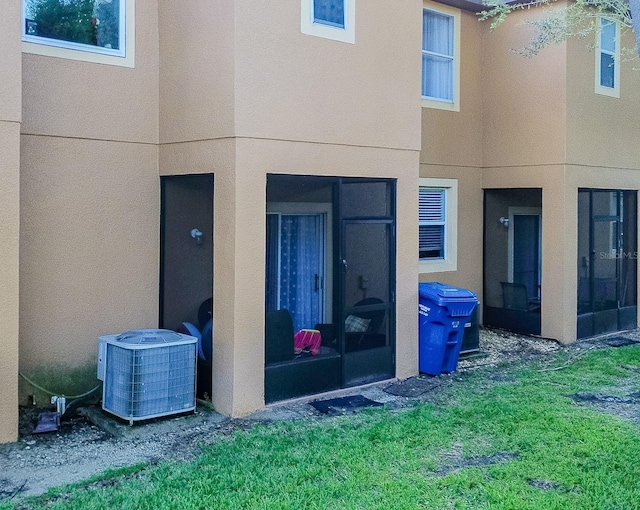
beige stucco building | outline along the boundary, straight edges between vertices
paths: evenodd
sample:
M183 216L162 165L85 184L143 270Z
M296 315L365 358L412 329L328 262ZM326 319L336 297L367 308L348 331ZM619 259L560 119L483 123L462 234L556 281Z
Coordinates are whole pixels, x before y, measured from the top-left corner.
M18 404L46 398L19 374L58 394L78 394L94 386L98 336L141 328L179 328L184 321L197 324L200 305L212 297L213 351L199 366L211 374L203 389L219 412L239 417L283 398L418 374L417 282L435 280L472 289L480 299L480 320L492 325L527 324L543 336L570 343L578 337L637 326L637 266L629 251L637 251L637 191L640 186L640 150L635 142L640 114L640 76L630 63L615 61L615 86L599 89L594 53L579 40L547 49L531 60L510 52L527 39L516 22L533 11L518 13L494 33L477 20L473 4L452 6L426 1L344 0L228 1L112 0L95 4L92 39L79 42L44 33L36 12L15 2L2 6L0 72L0 260L1 264L0 441L16 440ZM292 358L293 329L321 327L322 354L302 359ZM451 52L430 48L423 34L428 16L448 26ZM438 87L450 88L451 96L426 88L419 48L425 62L439 61L450 75ZM441 222L423 222L419 210L423 192L441 198ZM526 310L507 302L501 282L527 287ZM104 33L103 7L117 14L118 35ZM423 231L441 235L440 242L423 248ZM344 326L359 311L365 330ZM283 325L276 311L291 310ZM309 296L295 289L311 285ZM595 211L602 201L609 210Z

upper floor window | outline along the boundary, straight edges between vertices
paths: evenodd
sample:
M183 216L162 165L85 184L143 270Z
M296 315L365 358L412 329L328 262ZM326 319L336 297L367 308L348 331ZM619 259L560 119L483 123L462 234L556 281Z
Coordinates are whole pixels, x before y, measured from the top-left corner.
M344 29L345 27L345 0L312 0L311 3L313 22Z
M420 272L425 273L430 272L453 271L457 270L457 179L421 178L419 190L419 250Z
M619 40L620 31L618 23L602 17L599 20L598 43L596 53L596 85L595 89L596 93L615 97L619 97L620 89L620 76L619 61L620 57Z
M301 0L301 31L306 34L344 42L355 43L355 31L354 27L355 17L355 0Z
M422 66L422 95L425 106L459 111L459 49L460 27L460 13L455 9L448 9L444 6L431 7L423 9Z
M22 0L22 39L25 44L23 48L26 52L121 65L132 65L132 60L122 62L128 57L132 57L133 23L133 5L135 0ZM87 57L88 54L97 54L96 58ZM109 57L117 59L109 62Z

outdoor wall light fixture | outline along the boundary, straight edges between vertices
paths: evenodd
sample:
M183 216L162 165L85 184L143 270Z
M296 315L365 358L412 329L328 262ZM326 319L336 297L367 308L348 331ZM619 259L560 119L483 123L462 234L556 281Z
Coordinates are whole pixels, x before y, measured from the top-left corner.
M195 240L198 245L202 244L203 238L203 234L199 229L195 228L193 228L190 232L191 237Z
M506 228L508 228L509 224L509 218L502 216L501 218L500 216L499 222Z

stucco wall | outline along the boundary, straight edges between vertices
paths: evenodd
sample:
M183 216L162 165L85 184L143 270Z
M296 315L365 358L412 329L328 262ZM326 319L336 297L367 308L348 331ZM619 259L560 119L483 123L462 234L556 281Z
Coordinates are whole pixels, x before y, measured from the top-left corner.
M17 440L18 424L18 330L19 262L19 177L20 173L19 136L19 122L0 120L0 185L0 318L0 335L2 339L0 346L0 384L2 388L0 395L0 442Z
M235 79L234 42L235 32L235 2L223 1L191 0L187 2L177 2L173 0L158 0L160 65L160 142L165 143L212 139L228 137L234 135Z
M544 9L531 10L513 13L504 24L492 32L485 26L483 75L484 103L483 123L484 141L482 184L484 188L542 188L542 336L559 339L564 342L574 341L576 334L575 259L577 228L577 189L567 184L566 169L568 140L574 128L570 105L572 91L568 87L573 70L569 66L572 58L566 43L546 48L537 57L525 58L511 51L525 46L530 41L531 31L521 24L522 20L545 16Z
M251 185L265 197L266 173L308 174L313 175L384 177L397 179L397 235L396 304L396 375L402 378L417 373L417 324L415 317L417 306L417 222L405 220L416 216L418 165L418 151L411 151L260 140L238 140L238 170L245 176L252 176L249 183L242 178L250 194ZM264 362L264 292L256 292L255 288L264 289L264 263L255 269L255 253L265 253L264 199L255 200L255 206L239 211L236 217L236 257L235 300L244 304L236 309L235 326L242 334L236 334L235 348L240 352L235 362L234 382L238 387L233 391L238 401L234 403L234 409L241 413L251 411L250 406L258 403L250 400L243 402L243 397L252 388L263 386L263 373L255 373L255 367Z
M566 166L549 166L516 167L485 169L483 173L483 188L542 188L542 261L541 308L542 336L557 339L566 343L575 341L577 308L576 299L576 266L575 261L577 229L577 189L566 185Z
M153 0L136 3L135 69L32 54L23 54L23 118L21 142L20 331L20 370L37 383L55 392L78 393L94 385L97 336L142 327L158 327L158 260L159 212L158 141L158 45L157 2ZM21 399L35 391L30 385L21 382Z
M212 38L222 49L216 54L201 30L185 36L182 31L191 29L192 12L187 17L176 4L160 1L161 123L160 174L214 173L214 318L213 403L220 412L239 416L264 406L264 275L266 180L267 173L344 176L398 177L398 246L397 303L397 374L402 378L417 372L415 309L417 305L417 237L416 216L418 158L420 143L420 1L403 2L401 6L378 0L357 3L355 45L301 34L300 0L280 2L234 2L233 9L217 6L215 12L201 12L204 25L218 31ZM199 65L192 65L192 58L183 54L196 44L195 51ZM196 8L211 9L206 2L197 2Z
M544 49L536 58L525 58L510 50L525 47L531 36L531 32L521 24L523 20L544 16L544 8L512 12L505 23L491 33L488 24L484 24L483 71L481 84L484 94L483 127L483 165L487 167L563 164L566 160L567 118L567 75L566 62L567 54L566 43Z
M480 84L482 79L482 68L484 55L483 46L483 25L479 23L476 15L460 10L461 19L460 82L460 111L447 111L422 106L422 129L421 133L422 147L420 161L423 166L429 164L445 167L466 167L477 169L482 166L483 120L483 88ZM429 170L424 166L421 171L421 177L428 177Z
M140 143L158 143L158 47L157 0L146 0L136 2L136 59L135 68L131 68L97 64L31 54L23 53L23 133L104 140L126 141Z
M639 124L640 112L640 76L638 59L622 58L617 64L621 66L620 83L620 97L616 98L595 94L595 51L587 47L590 40L571 40L568 45L567 119L567 163L589 167L620 168L631 168L640 169L640 147L637 128ZM622 45L632 49L635 43L632 33L623 34Z
M159 198L156 146L150 145L22 135L20 293L20 338L21 370L46 388L53 373L71 371L95 363L98 336L142 327L157 327L158 276ZM23 395L32 389L24 386Z
M21 80L20 11L19 3L15 2L3 7L3 14L0 18L0 82L2 86L0 94L0 183L0 274L0 338L0 386L3 390L0 394L0 442L17 440L18 424L18 350L19 319L18 315L19 293L19 185L20 165L19 140L21 113Z
M334 41L301 33L300 0L270 1L241 0L236 2L236 132L237 136L383 147L395 147L416 150L420 148L419 114L421 6L420 0L393 2L385 0L369 0L356 2L355 44Z
M214 313L215 323L212 398L217 411L237 416L243 415L264 406L264 278L266 174L273 173L338 176L362 176L398 178L397 275L397 349L396 368L398 377L406 377L417 373L417 324L415 320L417 305L417 228L415 222L401 220L416 217L418 160L418 152L339 145L252 139L206 141L168 145L161 148L161 172L170 174L174 172L195 173L215 171L214 200Z
M579 39L545 49L531 60L508 52L509 48L520 48L526 43L530 34L526 28L516 24L524 18L544 16L544 11L527 10L514 16L494 32L484 35L486 60L483 83L485 91L485 141L483 187L490 188L542 187L543 191L543 214L542 335L570 343L576 339L577 277L577 191L579 187L638 189L638 173L640 154L635 127L640 113L640 76L633 70L634 62L622 62L620 99L595 94L595 56L585 40ZM631 46L628 33L623 44Z
M0 52L0 82L2 86L0 97L0 121L7 121L20 122L21 118L22 79L21 66L22 58L20 36L20 6L3 6L2 16L0 18L0 41L2 45L2 52Z
M470 289L481 299L482 295L482 276L483 272L482 245L483 213L482 172L481 168L451 167L428 165L420 165L420 177L458 179L457 253L457 270L442 272L420 272L419 277L420 281L438 281L452 285Z
M457 271L419 273L419 281L440 281L448 284L471 289L480 297L482 293L482 252L480 248L482 241L482 156L483 126L482 121L483 91L479 84L482 78L483 48L482 44L483 28L474 14L460 10L461 21L460 76L460 111L449 111L422 106L422 150L420 154L420 177L457 179L458 183L457 252Z

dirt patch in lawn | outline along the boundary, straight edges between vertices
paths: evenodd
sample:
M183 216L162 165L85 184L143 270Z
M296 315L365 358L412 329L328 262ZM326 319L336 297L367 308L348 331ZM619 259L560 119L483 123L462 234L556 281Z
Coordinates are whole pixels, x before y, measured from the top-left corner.
M473 467L483 467L512 461L518 458L520 454L507 452L498 452L491 455L481 455L469 457L464 457L461 443L455 443L450 450L442 455L441 465L435 474L442 477L452 473L456 473L466 468Z
M576 403L590 407L600 412L606 413L626 419L640 425L640 391L638 391L639 383L637 383L631 392L620 395L609 394L605 393L588 393L584 392L568 395Z
M330 419L318 412L305 400L271 406L244 419L229 419L203 406L194 414L129 426L103 415L111 425L100 427L78 414L62 422L58 431L45 434L32 435L40 409L30 407L20 408L20 439L15 443L0 445L0 464L2 471L0 482L0 501L41 494L51 487L81 481L108 470L141 464L153 464L165 460L187 461L194 458L204 446L240 429L249 428L259 423L281 420ZM457 372L435 378L425 376L392 383L387 382L341 392L340 396L358 394L394 409L404 409L425 401L436 402L451 384L464 384L465 375L484 368L487 374L482 383L487 387L518 382L509 374L514 364L535 361L544 366L547 359L551 370L556 362L552 354L565 349L576 360L590 349L613 348L598 338L564 347L553 341L493 330L481 330L480 352L460 360ZM498 454L470 459L443 458L441 474L473 465L487 465L511 460L509 451ZM595 402L582 401L579 405L590 405L638 422L638 402L604 402L594 396ZM616 335L640 340L640 331ZM98 407L91 412L102 414Z

